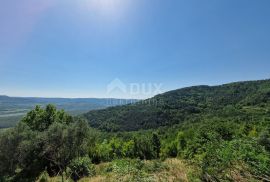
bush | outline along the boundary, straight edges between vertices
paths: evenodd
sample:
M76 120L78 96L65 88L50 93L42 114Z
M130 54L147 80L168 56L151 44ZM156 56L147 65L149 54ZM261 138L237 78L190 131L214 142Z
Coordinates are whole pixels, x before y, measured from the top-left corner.
M227 169L233 169L237 166L241 168L245 171L250 173L256 176L269 176L270 160L269 156L262 146L257 145L256 141L251 139L247 140L239 139L241 140L233 140L229 142L224 142L217 144L213 145L209 145L206 152L202 156L202 170L213 177L218 177L218 179L226 179L224 171Z
M260 145L264 146L267 151L270 152L270 128L269 128L261 134L258 141Z
M48 182L49 180L49 176L47 172L45 170L40 176L38 180L38 182Z
M142 161L138 159L120 159L112 162L111 166L112 172L116 173L120 175L134 174L139 172L143 167L144 165L143 161Z
M166 166L168 165L164 163L160 160L153 160L151 161L145 162L144 167L143 165L143 170L148 173L153 173L158 172L163 170L167 170L169 166Z
M114 160L108 167L107 172L111 172L116 175L115 176L117 179L117 181L138 181L142 182L147 181L154 181L150 175L147 173L150 171L147 171L149 167L153 170L153 168L159 168L156 166L150 166L146 168L146 163L139 159L117 159L119 160Z
M72 161L68 167L69 167L69 173L72 180L76 181L83 177L87 177L94 176L95 174L95 167L91 162L90 158L88 157L79 157L72 160Z
M165 159L169 157L176 157L178 152L177 146L177 142L175 141L173 141L169 143L169 140L168 143L164 144L164 146L165 147L161 148L161 156L159 156L163 159Z

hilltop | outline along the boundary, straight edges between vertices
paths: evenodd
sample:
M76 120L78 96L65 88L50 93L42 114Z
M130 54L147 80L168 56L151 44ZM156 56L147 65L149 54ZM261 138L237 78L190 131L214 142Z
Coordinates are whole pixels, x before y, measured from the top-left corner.
M236 112L248 115L247 110L258 109L264 112L264 108L270 104L270 79L265 80L238 82L215 86L194 86L171 91L155 96L155 97L132 104L114 107L110 107L106 109L91 111L83 115L89 122L90 126L97 128L104 131L133 131L143 129L152 129L164 126L171 126L192 120L200 120L205 117L209 116L214 117L234 117L237 115L226 115L226 111L234 110ZM269 109L265 110L269 113Z

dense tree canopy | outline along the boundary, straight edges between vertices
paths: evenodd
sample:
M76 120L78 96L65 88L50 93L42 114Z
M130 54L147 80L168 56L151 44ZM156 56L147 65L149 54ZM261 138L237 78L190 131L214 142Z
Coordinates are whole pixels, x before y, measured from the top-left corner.
M262 113L270 115L270 111L267 107L270 103L270 80L263 80L261 81L241 82L212 87L208 86L195 86L168 92L140 102L123 106L112 107L104 110L91 111L85 114L85 116L89 122L90 126L97 128L104 131L132 131L142 129L151 129L163 126L172 126L175 124L180 124L188 120L199 120L203 117L211 116L212 117L238 117L244 120L249 117L251 117L255 108Z

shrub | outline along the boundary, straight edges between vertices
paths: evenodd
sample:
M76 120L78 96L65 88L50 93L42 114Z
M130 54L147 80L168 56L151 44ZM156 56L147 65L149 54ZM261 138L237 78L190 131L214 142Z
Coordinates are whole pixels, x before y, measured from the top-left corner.
M177 143L176 141L172 141L172 142L164 144L164 146L165 147L161 148L161 156L160 156L162 159L166 159L168 157L176 157L178 152L177 147Z
M117 179L117 181L138 181L143 182L154 181L150 175L148 173L145 168L146 166L145 162L139 159L117 159L119 160L114 160L108 167L108 172L111 172L116 175L115 176ZM156 166L151 166L152 171L154 167L157 168Z
M143 165L143 170L148 173L153 173L158 172L163 170L168 169L168 166L160 160L151 160L153 161L149 161L145 162L144 167Z
M48 182L49 180L49 176L47 172L45 170L40 176L38 180L38 182Z
M270 152L270 128L269 128L261 134L258 141L260 145L264 146L267 151Z
M125 175L133 173L133 174L136 173L143 168L144 164L143 161L142 161L138 159L120 159L112 162L111 166L112 170L112 172L116 173L120 175Z
M234 169L235 165L237 165L245 171L247 171L256 176L268 176L270 165L270 160L269 156L262 146L257 145L256 141L251 139L247 140L239 139L241 140L233 140L229 142L223 142L219 144L211 145L208 146L206 151L202 157L202 170L213 177L217 177L221 179L225 177L224 171L227 169Z
M80 157L73 159L69 166L69 173L72 180L76 181L83 177L87 177L94 176L95 174L95 167L91 162L90 158L88 157Z

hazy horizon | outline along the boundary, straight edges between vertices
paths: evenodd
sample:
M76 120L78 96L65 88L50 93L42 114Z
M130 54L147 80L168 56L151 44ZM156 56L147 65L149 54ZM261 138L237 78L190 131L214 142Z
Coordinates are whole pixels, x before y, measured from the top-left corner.
M1 94L0 92L0 96L17 97L32 98L38 98L59 99L129 99L140 100L149 98L151 97L143 98L137 98L129 97L131 98L115 97L70 97L52 96L50 97L42 96L43 95L39 96L40 95L35 96L24 95L20 96L15 95ZM186 86L172 89L171 90L167 90L161 93L159 94L162 94L171 91L179 89L181 89L194 86L199 86L203 85L212 86L218 86L220 85L234 83L239 82L252 81L265 80L269 80L270 78L261 78L263 79L249 80L241 80L229 82L217 84L209 85L210 84L193 85ZM157 95L158 94L151 96L152 97Z

